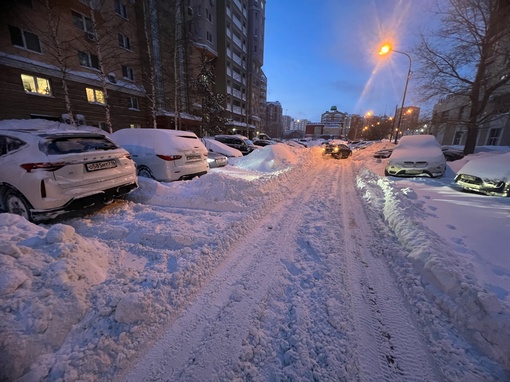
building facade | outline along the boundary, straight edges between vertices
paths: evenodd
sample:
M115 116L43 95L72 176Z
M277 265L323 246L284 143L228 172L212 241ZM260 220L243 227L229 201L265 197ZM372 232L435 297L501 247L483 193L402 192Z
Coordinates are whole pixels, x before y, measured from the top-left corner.
M190 130L202 135L205 122L202 117L212 111L221 116L221 124L217 131L226 133L234 126L247 135L252 135L264 125L267 80L262 70L264 47L265 1L247 0L109 0L88 3L80 0L71 0L64 2L47 2L40 0L27 0L18 2L11 1L0 5L0 26L4 32L0 34L0 82L5 90L0 97L3 106L0 112L0 119L44 118L93 125L108 131L129 127L154 127Z
M90 8L78 0L69 0L54 8L46 7L42 1L30 1L2 3L0 13L0 80L3 90L0 96L0 119L23 119L38 118L96 126L108 131L125 127L146 126L149 122L143 79L142 52L137 40L140 21L135 5L131 2L122 3L117 0L106 0L95 8Z
M282 123L283 110L281 105L279 101L275 101L271 102L266 102L266 133L273 138L281 138L283 135L283 121Z

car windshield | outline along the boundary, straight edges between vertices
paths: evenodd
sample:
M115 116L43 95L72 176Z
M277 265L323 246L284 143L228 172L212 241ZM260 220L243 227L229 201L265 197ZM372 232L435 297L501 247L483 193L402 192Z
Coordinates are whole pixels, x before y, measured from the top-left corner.
M41 146L42 151L49 155L53 155L88 152L94 151L113 150L119 148L116 144L103 137L97 136L93 136L89 137L63 137L47 139Z
M244 141L247 145L251 146L249 145L254 145L253 141L252 141L249 139L244 139Z

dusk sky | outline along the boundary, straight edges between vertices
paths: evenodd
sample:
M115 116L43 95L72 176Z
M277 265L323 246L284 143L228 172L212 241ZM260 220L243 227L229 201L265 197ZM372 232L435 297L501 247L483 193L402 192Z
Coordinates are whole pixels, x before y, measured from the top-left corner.
M264 71L268 79L267 101L279 101L282 105L284 115L289 115L296 119L306 119L320 123L320 116L334 105L341 111L351 114L364 114L369 111L376 115L393 115L396 106L401 104L409 63L406 55L393 53L383 58L376 53L383 42L392 42L395 49L410 54L417 39L417 34L431 16L428 11L436 2L432 0L268 0L266 4ZM420 106L413 95L413 82L411 76L405 106ZM412 71L417 63L412 60Z

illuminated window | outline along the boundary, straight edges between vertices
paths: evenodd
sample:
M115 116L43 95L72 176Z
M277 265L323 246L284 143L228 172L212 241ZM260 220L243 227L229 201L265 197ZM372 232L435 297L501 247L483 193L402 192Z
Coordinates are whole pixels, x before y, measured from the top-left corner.
M90 88L86 88L87 99L89 103L93 103L105 105L105 101L104 92L101 90Z
M51 96L51 87L50 82L47 78L38 77L30 75L21 74L21 78L23 85L24 90L26 93L33 94Z

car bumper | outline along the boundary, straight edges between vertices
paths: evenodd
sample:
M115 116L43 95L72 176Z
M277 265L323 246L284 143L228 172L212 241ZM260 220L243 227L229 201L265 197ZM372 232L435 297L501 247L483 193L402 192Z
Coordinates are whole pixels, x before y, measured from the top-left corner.
M31 210L34 222L38 222L52 219L63 214L107 204L113 200L124 196L138 187L137 181L132 183L124 184L89 195L72 199L62 206L50 209L43 209L45 210L37 209Z

